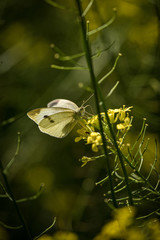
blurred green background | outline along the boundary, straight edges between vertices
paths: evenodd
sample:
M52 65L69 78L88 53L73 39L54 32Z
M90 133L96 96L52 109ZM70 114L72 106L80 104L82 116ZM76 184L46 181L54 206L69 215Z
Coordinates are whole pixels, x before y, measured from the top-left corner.
M29 110L39 107L45 107L49 101L58 98L64 98L73 101L79 106L91 94L85 89L92 87L87 70L62 71L50 68L51 64L67 66L75 66L70 62L61 62L55 58L56 51L53 45L61 49L64 54L71 55L82 52L83 47L75 2L71 0L63 0L56 2L65 8L56 8L42 0L30 0L26 1L14 0L2 0L0 4L0 99L1 135L0 144L1 160L4 166L13 158L17 145L17 132L21 132L21 141L19 154L9 171L9 180L15 195L17 199L34 195L39 189L41 183L45 184L44 191L38 199L20 204L23 213L33 236L37 235L52 223L54 216L57 216L56 226L48 232L52 234L59 230L72 231L78 234L80 239L92 239L110 216L110 211L104 202L104 194L109 186L95 187L95 182L106 176L105 163L101 162L90 164L82 168L78 159L87 154L92 154L90 148L81 142L75 144L76 128L66 139L56 139L40 132L37 127L26 115ZM149 153L146 157L146 161L154 157L154 138L159 136L159 117L160 107L159 100L160 90L159 73L160 63L159 59L160 51L160 0L121 0L105 1L95 0L86 17L90 22L89 29L94 29L107 22L113 15L113 8L117 8L117 17L113 24L99 33L93 35L90 39L93 53L106 49L111 45L109 49L101 52L100 56L94 59L95 72L98 80L111 69L119 52L123 53L113 74L101 84L105 97L116 82L120 81L118 86L107 102L107 108L118 108L124 105L134 107L132 113L134 117L133 136L139 133L142 124L142 120L145 116L149 125L148 130L148 136L152 139L149 148ZM16 212L8 199L0 198L0 221L15 226L20 224ZM25 239L22 230L6 230L0 227L0 239L6 240L11 239ZM76 64L86 65L84 57L80 57ZM94 98L89 101L94 111ZM90 1L83 1L84 8Z

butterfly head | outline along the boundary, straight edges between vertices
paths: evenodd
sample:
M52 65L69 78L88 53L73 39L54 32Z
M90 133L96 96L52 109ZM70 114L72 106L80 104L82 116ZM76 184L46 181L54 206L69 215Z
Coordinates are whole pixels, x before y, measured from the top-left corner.
M86 107L82 106L79 108L78 109L75 113L75 117L74 115L75 119L79 120L78 119L82 118L85 114L85 108Z

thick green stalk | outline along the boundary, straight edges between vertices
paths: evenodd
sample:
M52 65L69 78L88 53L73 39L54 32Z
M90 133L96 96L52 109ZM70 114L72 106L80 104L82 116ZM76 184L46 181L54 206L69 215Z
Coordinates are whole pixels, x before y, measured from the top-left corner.
M102 95L95 77L94 72L92 60L92 56L90 47L86 32L86 23L83 13L81 5L80 0L76 0L77 5L79 13L80 20L82 31L82 33L84 45L86 59L88 66L92 83L94 91L95 97L96 107L98 114L99 121L101 134L103 143L103 147L104 153L106 158L107 168L109 179L111 191L112 198L114 206L116 209L118 206L116 200L114 189L112 176L111 173L111 169L108 157L108 152L106 147L107 145L106 139L104 134L102 121L101 119L100 108L99 103L98 94Z
M1 171L6 187L6 189L9 195L12 200L17 213L17 215L18 215L24 229L25 233L28 238L28 240L32 240L34 238L32 238L29 230L27 225L26 224L22 214L15 199L14 195L9 184L7 176L3 168L2 162L0 160L0 167Z

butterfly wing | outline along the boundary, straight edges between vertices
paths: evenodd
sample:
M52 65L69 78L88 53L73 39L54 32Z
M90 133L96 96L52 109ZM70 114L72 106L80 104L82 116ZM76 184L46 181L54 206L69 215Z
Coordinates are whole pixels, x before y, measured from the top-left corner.
M67 111L59 112L57 113L49 116L43 119L38 125L39 128L41 132L45 133L51 136L59 138L62 138L68 135L69 133L73 128L76 125L77 121L76 119L75 121L74 114L75 114L74 111L70 111L65 110Z
M63 99L56 99L47 104L47 108L41 108L35 109L27 113L28 117L38 124L40 131L50 135L58 138L62 138L68 135L69 133L73 128L76 124L82 111L80 110L83 110L76 105L76 104L71 101Z
M52 108L50 107L57 108L64 108L69 110L69 109L77 112L79 109L79 107L73 102L69 100L63 99L56 99L52 101L47 104L47 107Z
M58 108L39 108L32 110L31 111L27 113L28 117L38 124L44 119L48 116L61 112L62 112L67 109L60 108L56 107Z

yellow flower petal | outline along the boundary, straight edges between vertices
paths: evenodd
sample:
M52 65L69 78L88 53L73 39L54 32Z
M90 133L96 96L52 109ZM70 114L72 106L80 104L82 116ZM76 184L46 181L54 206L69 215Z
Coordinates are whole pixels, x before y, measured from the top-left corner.
M87 144L91 144L93 141L93 140L91 136L88 136L87 139Z
M92 151L97 152L98 152L98 148L96 144L94 144L96 143L92 144Z
M122 123L118 124L116 126L118 130L121 130L125 128L125 125Z
M74 141L77 142L78 142L82 139L81 135L80 137L76 137Z

